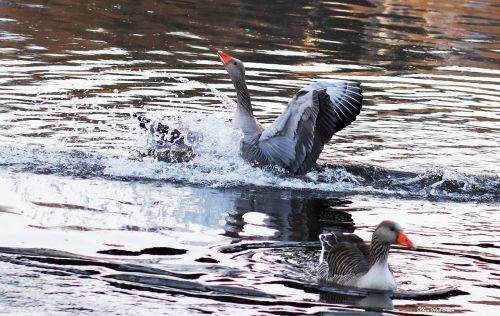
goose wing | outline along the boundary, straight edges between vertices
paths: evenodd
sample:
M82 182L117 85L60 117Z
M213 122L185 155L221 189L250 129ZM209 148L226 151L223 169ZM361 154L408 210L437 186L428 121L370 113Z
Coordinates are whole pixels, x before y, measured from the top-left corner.
M318 268L318 276L322 279L329 279L341 276L354 275L361 273L365 273L369 270L368 257L368 247L361 238L353 234L329 233L320 235L320 239L322 246L322 252L320 258L320 264Z
M312 84L300 90L289 103L285 110L272 125L263 132L258 143L260 149L268 158L289 171L299 174L307 173L316 161L324 146L336 132L342 129L354 121L360 112L362 105L362 97L360 84L356 82L343 81L335 82L320 82Z
M355 275L368 272L369 268L368 262L364 254L360 250L359 248L352 244L346 242L342 242L334 246L328 254L326 261L328 265L329 277L336 276L351 275Z

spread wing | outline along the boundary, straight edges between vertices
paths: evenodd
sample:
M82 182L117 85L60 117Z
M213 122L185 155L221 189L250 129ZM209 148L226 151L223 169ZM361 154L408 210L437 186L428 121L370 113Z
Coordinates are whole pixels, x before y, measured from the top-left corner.
M324 146L331 138L334 133L342 129L355 120L362 107L362 97L360 84L356 82L343 81L335 82L320 82L312 84L300 90L289 103L285 110L270 127L263 132L259 141L259 147L267 157L282 167L294 173L301 174L307 173L316 161Z

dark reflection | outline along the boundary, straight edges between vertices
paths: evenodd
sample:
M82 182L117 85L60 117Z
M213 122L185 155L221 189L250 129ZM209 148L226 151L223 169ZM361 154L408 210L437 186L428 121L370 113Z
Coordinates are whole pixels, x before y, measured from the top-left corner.
M285 193L281 191L263 191L243 192L239 194L234 203L234 210L229 212L226 218L225 235L239 240L244 239L265 239L302 241L311 240L317 240L319 234L325 231L339 230L352 233L354 224L351 215L345 211L351 201L335 198L311 198L306 195ZM258 235L259 229L263 229L270 234ZM253 234L251 225L256 228Z
M106 1L78 2L63 0L47 2L34 0L29 6L16 2L0 2L3 16L16 19L19 23L9 24L4 28L14 35L30 40L32 44L47 48L52 53L66 53L70 50L101 49L103 43L125 49L130 55L125 58L142 59L155 57L145 52L152 50L162 50L182 54L177 56L165 54L156 56L170 64L184 63L206 53L206 48L212 49L228 47L245 51L238 56L245 61L262 61L262 56L257 56L255 52L266 54L265 62L279 64L291 61L290 56L272 52L275 50L301 50L318 54L304 57L293 56L294 64L308 61L312 56L318 62L357 61L361 64L380 65L390 70L409 70L416 65L427 67L437 64L445 56L459 64L458 60L467 60L473 63L488 61L495 62L497 55L491 49L493 40L484 40L498 35L492 25L498 20L492 15L494 3L477 3L473 6L455 6L452 1L433 3L417 1L408 2L396 0L379 1L320 2L308 0L294 1L197 1L193 0L183 1ZM25 40L13 44L26 51L25 57L33 55L43 59L59 62L69 61L75 57L59 56L35 50L25 50ZM445 18L435 12L447 12Z
M371 311L375 311L390 310L394 308L394 306L391 298L388 294L378 293L370 293L366 296L358 296L341 294L329 293L321 293L320 296L320 300L324 302L335 304L339 304L350 305L361 307Z
M374 310L393 309L394 307L392 300L387 294L374 293L370 293L369 295L362 299L358 301L356 305L370 310Z

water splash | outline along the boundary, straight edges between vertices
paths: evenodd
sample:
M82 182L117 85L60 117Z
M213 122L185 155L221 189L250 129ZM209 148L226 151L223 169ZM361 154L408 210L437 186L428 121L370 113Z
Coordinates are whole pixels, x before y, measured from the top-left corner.
M228 109L233 110L236 108L236 102L220 91L212 86L208 84L199 81L187 79L187 78L175 76L173 75L167 74L168 78L188 85L191 88L197 88L206 89L210 91L213 95L221 101L222 105Z
M158 111L156 107L141 113L153 121L159 120L170 126L178 126L179 130L195 132L198 140L190 143L195 154L194 159L180 163L166 163L141 155L150 145L147 133L138 127L137 119L132 117L135 110L134 106L109 108L100 100L70 98L67 103L73 113L84 112L79 106L82 102L90 107L89 118L95 119L97 123L90 121L79 124L71 124L73 131L65 133L58 146L45 142L41 148L16 145L0 147L0 167L17 171L85 177L100 177L113 179L162 181L219 187L249 186L321 191L354 194L362 193L438 199L488 201L499 201L500 184L498 177L465 174L443 170L418 170L414 172L399 171L362 165L322 165L302 177L288 175L278 168L270 169L257 168L246 162L239 155L240 132L232 128L230 121L231 111L224 111L205 113L195 113L182 110ZM163 72L148 73L140 73L148 78L161 77L181 83L176 91L199 89L207 90L220 101L219 105L232 110L236 103L212 86L193 80ZM114 90L111 96L121 103L129 97ZM92 81L105 73L99 73ZM92 139L86 144L86 139Z
M500 182L499 178L445 171L416 173L395 171L358 165L334 165L322 166L306 175L300 177L289 175L278 169L263 169L255 167L241 159L238 152L239 135L216 118L209 118L203 121L192 121L193 126L206 126L204 142L195 147L196 157L189 162L175 163L161 162L149 157L139 159L131 155L109 155L98 153L87 153L76 151L55 151L37 148L0 147L0 167L15 172L27 172L82 177L82 178L97 177L130 181L163 181L220 188L226 188L242 186L322 191L346 194L372 194L413 198L467 201L500 201Z

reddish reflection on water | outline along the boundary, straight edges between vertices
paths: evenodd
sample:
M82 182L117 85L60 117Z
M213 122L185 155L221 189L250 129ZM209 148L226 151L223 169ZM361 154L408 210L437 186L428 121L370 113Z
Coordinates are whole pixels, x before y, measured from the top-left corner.
M373 226L387 218L400 222L423 249L420 253L396 249L390 257L402 290L427 290L451 285L471 294L426 301L393 300L394 310L412 313L495 313L498 266L499 137L500 65L500 6L493 1L278 1L89 1L0 1L0 221L7 224L0 233L0 305L6 312L61 313L164 313L267 314L290 312L302 314L343 309L354 303L305 291L296 284L314 284L318 251L310 247L258 248L230 254L220 253L220 248L244 242L282 241L311 243L321 231L335 228L353 229L368 241ZM299 179L251 167L238 158L238 137L229 126L231 110L220 91L234 97L234 90L214 51L225 48L244 62L257 118L266 125L273 121L296 91L313 80L338 78L362 81L366 100L361 115L325 148L318 169ZM145 139L131 114L138 112L153 119L169 115L205 135L194 164L170 165L135 158ZM239 294L246 304L219 294L226 285L257 291ZM48 248L44 261L28 251L13 248ZM77 261L54 260L61 251L75 254ZM141 266L128 276L116 262ZM329 210L324 209L325 198L339 197ZM167 255L172 248L188 250L185 255ZM178 283L154 284L169 276ZM254 299L260 292L277 296Z

